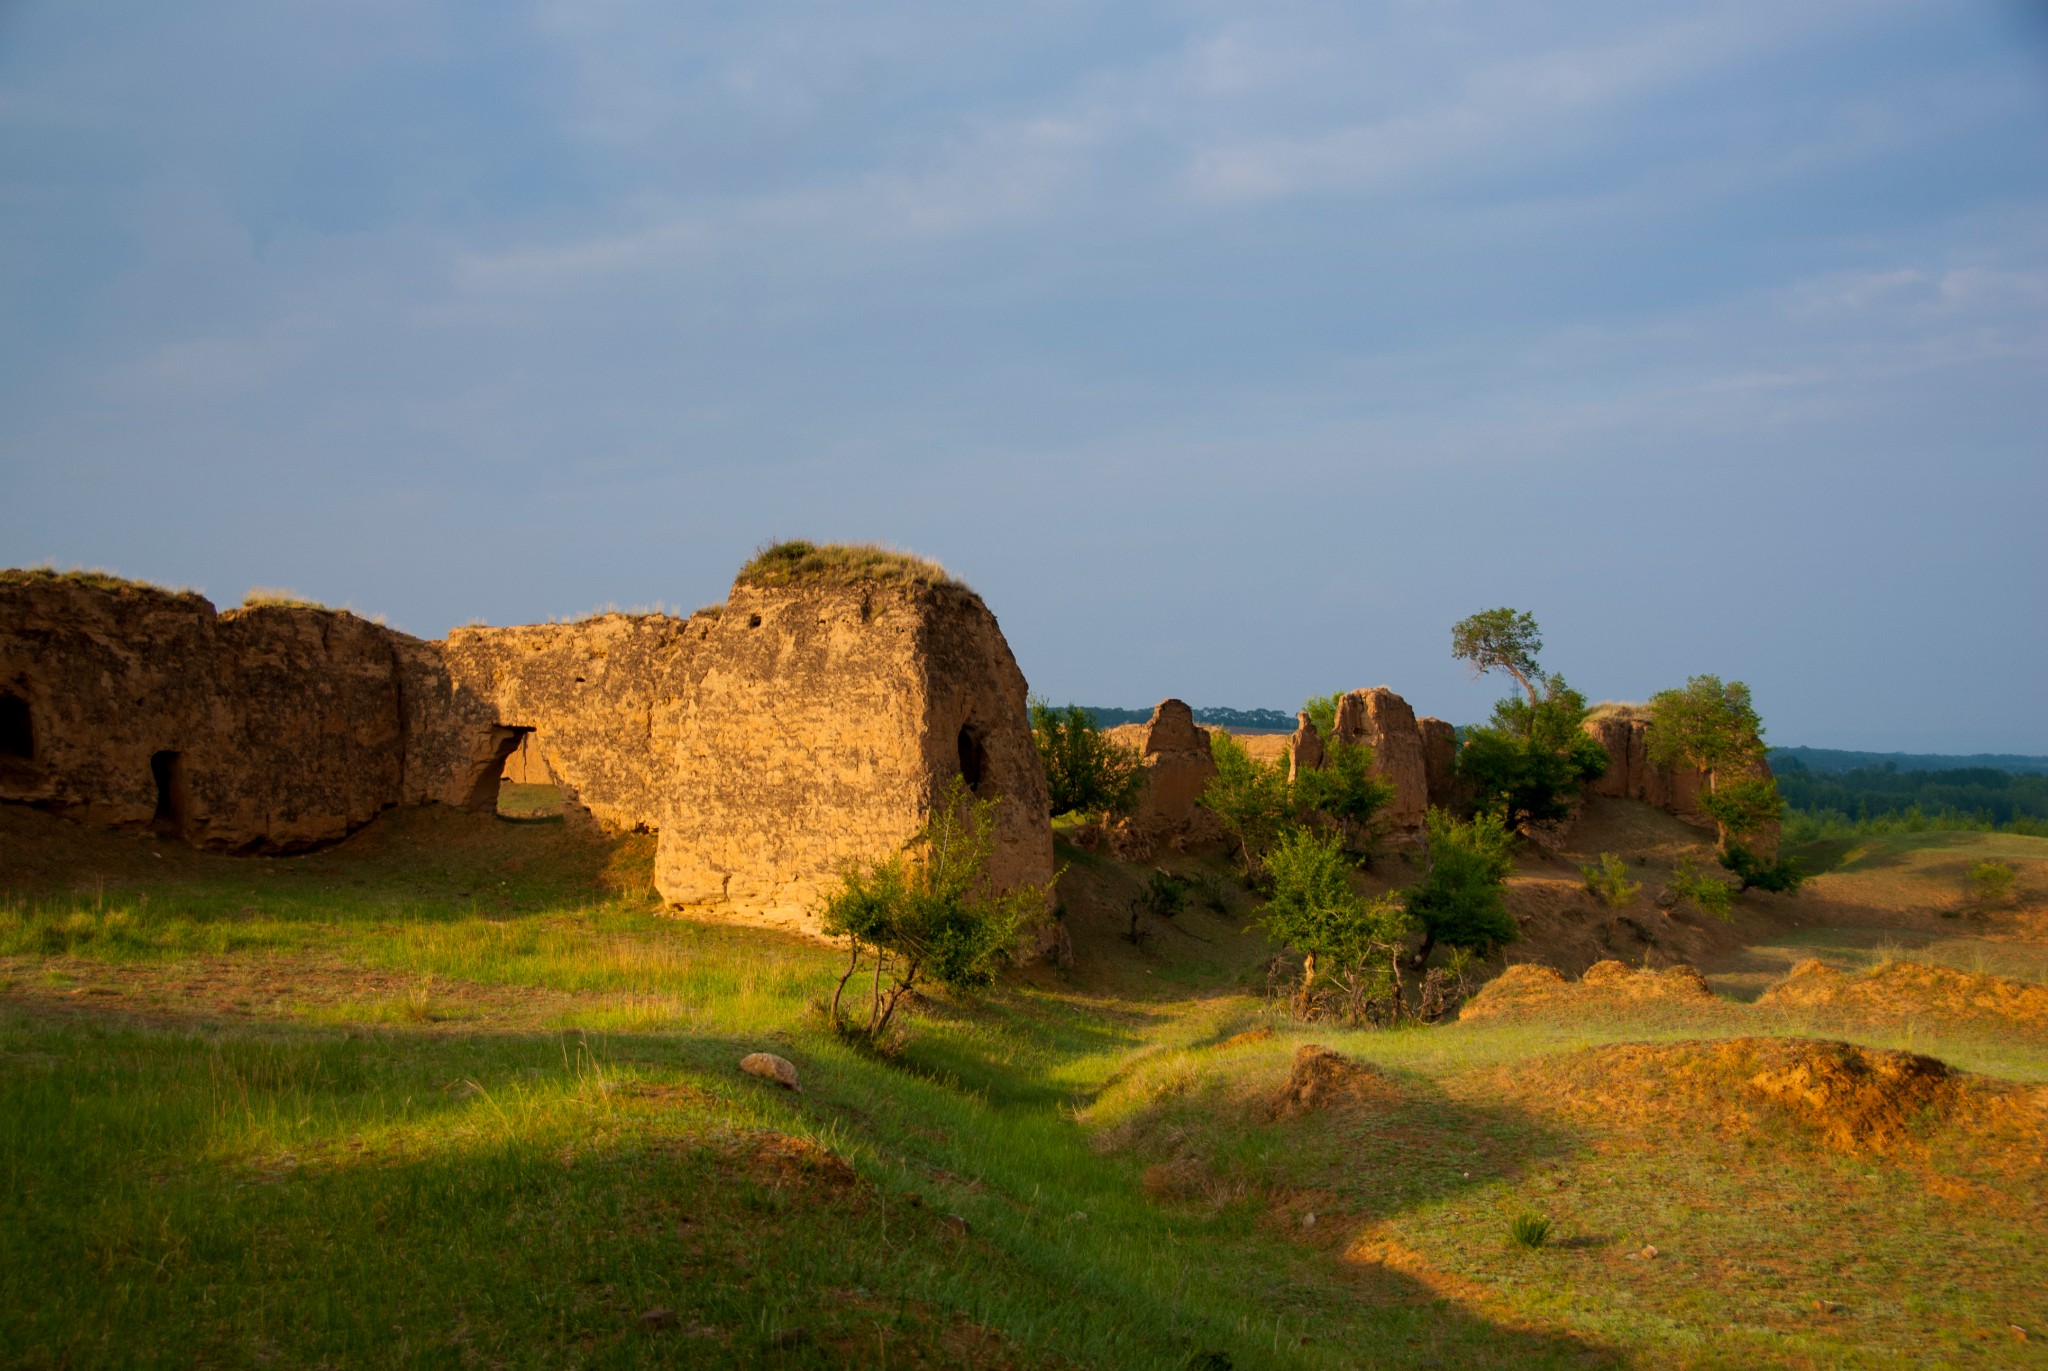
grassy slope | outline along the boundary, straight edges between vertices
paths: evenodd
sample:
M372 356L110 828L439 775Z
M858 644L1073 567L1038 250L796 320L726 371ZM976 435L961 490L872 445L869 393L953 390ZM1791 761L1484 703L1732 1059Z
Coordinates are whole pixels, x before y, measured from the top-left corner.
M1240 1366L2038 1364L2007 1324L2043 1334L2040 1169L1982 1179L2009 1159L1952 1132L1930 1135L1912 1163L1830 1155L1796 1138L1655 1133L1560 1112L1515 1084L1527 1065L1595 1041L1823 1028L1735 1004L1653 1021L1616 1015L1372 1035L1296 1029L1231 1049L1206 1046L1263 1020L1259 940L1243 935L1244 909L1190 912L1134 950L1113 935L1130 871L1079 853L1069 906L1080 971L1033 971L981 1007L932 1006L897 1063L860 1057L818 1030L806 1007L835 974L832 951L777 936L661 919L645 887L646 839L602 845L557 822L505 823L436 812L391 816L336 852L266 862L212 858L0 811L0 1168L0 1346L23 1365L998 1365L1183 1366L1213 1350ZM1262 1106L1309 1037L1381 1065L1397 1086L1390 1104L1276 1124ZM2040 1046L1935 1034L1943 1056L2030 1080L2048 1078ZM798 1061L807 1091L793 1097L735 1072L740 1053L765 1046ZM1502 1242L1507 1219L1528 1208L1556 1218L1564 1244L1517 1256ZM673 1327L642 1327L649 1310L675 1310Z

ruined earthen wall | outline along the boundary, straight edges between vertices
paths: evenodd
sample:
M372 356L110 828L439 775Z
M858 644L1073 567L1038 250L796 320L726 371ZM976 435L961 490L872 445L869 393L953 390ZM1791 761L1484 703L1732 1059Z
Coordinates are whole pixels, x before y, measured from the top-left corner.
M966 774L978 795L1002 797L993 873L1003 885L1047 882L1053 872L1047 793L1029 733L1025 685L992 615L970 591L940 586L834 585L776 588L736 585L725 607L694 644L687 704L680 717L656 860L656 885L669 903L688 910L812 932L819 902L848 865L887 858L925 824L934 801L954 774Z
M1371 746L1374 751L1373 772L1392 784L1395 794L1383 813L1395 838L1412 838L1421 833L1430 799L1427 765L1422 735L1411 707L1387 687L1350 691L1340 699L1333 732L1340 741Z
M1450 810L1458 808L1463 798L1456 774L1457 747L1455 727L1446 720L1426 716L1416 720L1423 750L1428 806Z
M14 572L0 581L0 692L26 701L34 735L33 756L0 759L0 799L31 803L100 827L161 829L198 846L227 851L289 852L335 841L410 794L455 802L494 803L500 745L510 744L481 711L407 695L406 683L426 645L343 611L270 605L220 614L202 597L137 585Z
M1195 724L1190 706L1176 698L1162 701L1145 724L1132 726L1146 779L1134 812L1117 828L1116 850L1137 860L1167 846L1179 850L1221 840L1224 834L1219 820L1197 802L1218 772L1208 731Z
M691 690L692 647L704 640L717 620L712 614L683 620L664 615L609 614L574 623L455 629L442 649L450 676L463 688L489 703L503 725L532 730L524 745L530 760L535 753L568 799L588 809L600 824L614 831L650 831L660 826L673 771L680 720Z
M1646 720L1621 714L1590 718L1584 728L1608 751L1609 769L1587 786L1588 793L1641 801L1700 827L1715 828L1715 823L1699 806L1698 797L1709 785L1709 772L1661 766L1650 759L1648 741L1651 724ZM1744 839L1744 845L1764 856L1774 856L1779 846L1779 825L1774 823ZM1768 777L1772 774L1767 761L1758 759L1752 773Z

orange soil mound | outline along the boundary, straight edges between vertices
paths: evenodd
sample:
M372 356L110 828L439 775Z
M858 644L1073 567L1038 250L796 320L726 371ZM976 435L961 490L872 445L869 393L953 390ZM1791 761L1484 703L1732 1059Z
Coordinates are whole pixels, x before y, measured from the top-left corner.
M1392 1085L1373 1068L1351 1061L1320 1045L1308 1044L1297 1049L1289 1078L1269 1103L1269 1113L1276 1121L1295 1118L1332 1106L1390 1094Z
M2048 1031L2048 987L2008 978L1964 972L1941 966L1904 961L1892 962L1860 974L1845 974L1810 958L1795 965L1785 980L1765 992L1758 1004L1781 1009L1834 1010L1855 1018L1886 1019L1935 1016L1951 1020L1974 1020Z
M1463 1022L1514 1018L1574 1009L1588 1009L1651 1001L1684 1005L1718 1003L1717 998L1696 970L1682 963L1659 971L1631 969L1616 961L1604 960L1589 967L1577 983L1569 982L1550 967L1533 964L1512 965L1483 987L1464 1007L1459 1017Z
M1517 1067L1514 1087L1534 1102L1634 1128L1712 1128L1744 1132L1771 1118L1788 1123L1842 1152L1889 1151L1909 1137L1914 1125L1954 1117L1964 1093L1962 1075L1936 1059L1910 1053L1868 1049L1841 1042L1796 1038L1739 1038L1720 1041L1614 1045L1588 1049L1545 1064Z

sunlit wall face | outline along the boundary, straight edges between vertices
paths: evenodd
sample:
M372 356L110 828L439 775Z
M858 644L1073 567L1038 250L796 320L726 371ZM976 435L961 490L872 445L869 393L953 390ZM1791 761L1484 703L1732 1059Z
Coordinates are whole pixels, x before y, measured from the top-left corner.
M1500 602L1537 612L1554 666L1592 697L1637 697L1702 670L1750 681L1776 741L1882 748L2048 752L2046 633L2048 468L2048 62L2037 8L1989 3L1500 4L1216 7L333 3L76 6L16 0L0 24L0 561L91 564L203 588L225 604L256 583L357 606L419 633L625 604L711 601L752 546L772 536L883 539L939 558L985 593L1037 690L1057 700L1294 706L1308 692L1389 683L1431 714L1474 719L1495 693L1448 657L1449 623Z

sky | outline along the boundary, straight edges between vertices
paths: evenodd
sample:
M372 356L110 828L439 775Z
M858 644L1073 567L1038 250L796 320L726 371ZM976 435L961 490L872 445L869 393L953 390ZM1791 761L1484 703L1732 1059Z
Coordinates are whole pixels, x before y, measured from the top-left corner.
M102 567L237 602L250 586L284 587L418 632L722 598L735 568L765 540L878 541L936 558L983 593L1035 692L1055 701L1293 708L1308 693L1388 684L1424 713L1472 722L1503 689L1450 659L1450 624L1501 603L1538 616L1549 666L1594 699L1637 699L1705 671L1750 683L1773 742L1891 751L2048 751L2048 7L2035 0L1736 0L1732 3L1048 3L680 4L672 0L0 1L0 564Z

